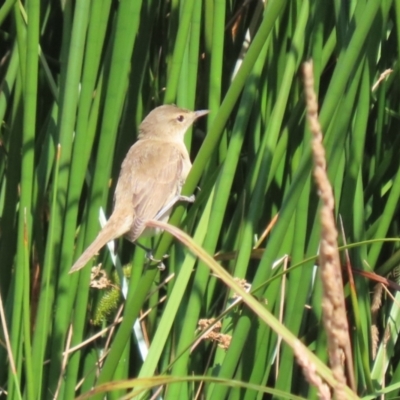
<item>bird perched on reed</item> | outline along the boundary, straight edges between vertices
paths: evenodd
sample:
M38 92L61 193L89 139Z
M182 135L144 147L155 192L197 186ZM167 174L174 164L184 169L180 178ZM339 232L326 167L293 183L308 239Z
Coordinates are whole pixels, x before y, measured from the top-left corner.
M168 220L173 205L178 201L194 201L194 196L187 197L181 196L181 189L192 166L187 149L184 144L184 136L187 130L196 119L207 114L209 110L192 111L180 108L174 105L163 105L152 110L140 124L138 139L134 145L130 148L122 164L114 196L114 209L110 218L92 243L76 261L70 270L70 273L77 271L85 266L96 253L108 242L123 235L130 241L134 242L144 233L156 233L145 226L146 222L153 219L164 221Z

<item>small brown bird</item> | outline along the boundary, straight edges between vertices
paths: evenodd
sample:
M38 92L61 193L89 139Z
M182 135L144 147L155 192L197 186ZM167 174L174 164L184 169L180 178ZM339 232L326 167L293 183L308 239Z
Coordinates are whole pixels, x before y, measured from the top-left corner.
M139 126L139 133L137 142L130 149L122 164L114 196L114 208L113 213L92 244L88 247L71 268L70 273L74 272L84 267L95 254L108 242L123 235L131 242L135 242L145 230L150 234L155 232L146 228L145 222L153 219L167 221L171 212L172 206L178 201L194 201L194 196L188 197L181 196L181 189L192 166L187 149L184 144L184 134L196 119L207 114L208 110L193 111L182 109L174 105L163 105L152 110Z

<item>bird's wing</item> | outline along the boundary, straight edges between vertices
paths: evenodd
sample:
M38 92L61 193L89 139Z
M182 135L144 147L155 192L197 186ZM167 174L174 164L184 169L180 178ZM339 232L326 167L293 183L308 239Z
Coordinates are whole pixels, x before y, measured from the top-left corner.
M122 166L120 176L116 190L115 207L117 208L119 201L130 201L135 214L134 222L129 235L130 240L134 241L141 234L145 227L145 222L155 218L158 212L171 202L180 192L183 181L184 155L180 147L172 143L162 143L161 147L159 142L154 142L150 140L144 140L136 143L130 150ZM127 196L129 192L130 200Z

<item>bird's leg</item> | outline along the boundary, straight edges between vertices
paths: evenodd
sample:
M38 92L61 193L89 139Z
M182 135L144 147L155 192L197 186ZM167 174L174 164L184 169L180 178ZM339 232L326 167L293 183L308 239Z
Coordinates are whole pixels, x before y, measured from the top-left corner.
M160 220L168 210L170 210L176 202L180 201L184 201L192 203L195 201L195 195L187 196L177 195L179 196L174 197L171 201L158 212L154 219L156 220Z
M168 255L164 255L162 258L162 260L160 260L154 258L152 249L149 248L145 246L138 242L134 242L135 245L141 248L146 252L145 255L145 256L149 261L157 263L159 265L157 266L161 271L165 270L165 266L163 262L163 258L164 259L168 257Z
M185 196L179 195L174 197L171 201L158 212L154 219L155 220L160 220L164 215L167 212L171 209L176 202L181 201L186 201L192 203L196 200L194 195L189 196ZM158 267L160 270L164 270L165 266L162 260L158 260L153 257L153 254L151 249L147 248L141 244L137 242L134 243L146 251L146 258L151 261L159 264ZM168 255L164 255L163 258L164 259L168 257Z

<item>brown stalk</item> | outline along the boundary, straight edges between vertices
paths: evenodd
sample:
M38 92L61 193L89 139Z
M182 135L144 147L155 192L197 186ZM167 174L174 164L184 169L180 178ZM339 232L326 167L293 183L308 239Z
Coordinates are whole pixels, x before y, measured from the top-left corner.
M346 379L344 369L343 356L345 359L348 371L349 386L355 390L353 361L350 344L349 329L346 314L342 275L337 242L338 235L334 217L334 198L332 188L327 175L325 151L322 141L323 137L321 128L318 118L318 104L314 89L313 66L312 62L306 62L303 67L305 92L307 107L307 115L312 135L312 151L314 163L314 178L321 201L320 219L321 223L320 260L321 277L323 288L322 310L323 314L323 320L327 336L329 362L333 373L338 383L333 388L334 394L337 399L347 399L345 391Z

